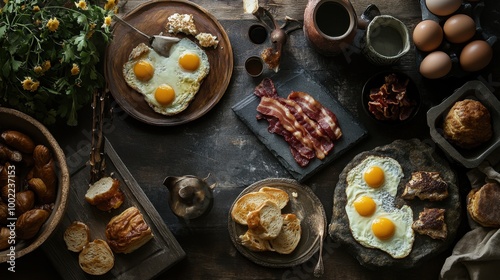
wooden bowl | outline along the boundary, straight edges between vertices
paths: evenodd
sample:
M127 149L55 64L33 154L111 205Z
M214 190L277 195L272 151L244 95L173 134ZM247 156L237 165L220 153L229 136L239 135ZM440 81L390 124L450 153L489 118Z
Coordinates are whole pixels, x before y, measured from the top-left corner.
M70 182L70 177L66 162L64 153L57 142L47 128L38 121L27 115L16 110L0 107L0 131L7 129L17 130L24 133L32 138L36 144L42 144L48 147L52 153L53 158L56 164L56 171L58 175L58 189L54 208L48 219L43 225L35 237L29 240L16 240L16 244L11 244L15 249L15 255L14 259L8 255L11 251L9 248L0 252L0 263L11 261L21 257L33 251L46 241L58 225L62 218L66 209Z

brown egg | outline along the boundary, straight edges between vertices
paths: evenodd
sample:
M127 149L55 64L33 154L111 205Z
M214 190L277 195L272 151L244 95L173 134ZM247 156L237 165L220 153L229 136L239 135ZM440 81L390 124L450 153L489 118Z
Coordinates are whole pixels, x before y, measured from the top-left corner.
M471 72L477 71L482 69L487 66L490 62L493 56L493 51L490 45L486 41L482 40L475 40L466 45L463 49L460 55L459 61L461 66L463 70Z
M456 14L447 19L443 27L445 37L449 42L454 43L463 43L471 39L475 35L476 29L475 22L471 17L464 14Z
M415 45L419 50L427 52L434 50L439 47L442 41L443 37L443 31L440 25L436 21L430 20L425 20L417 24L414 29L412 38Z
M462 3L462 0L426 0L426 5L429 11L434 14L440 16L447 16L453 13L459 9Z
M442 51L434 51L426 56L421 62L419 72L425 77L429 79L436 79L441 78L445 76L451 71L452 65L451 59L448 54Z

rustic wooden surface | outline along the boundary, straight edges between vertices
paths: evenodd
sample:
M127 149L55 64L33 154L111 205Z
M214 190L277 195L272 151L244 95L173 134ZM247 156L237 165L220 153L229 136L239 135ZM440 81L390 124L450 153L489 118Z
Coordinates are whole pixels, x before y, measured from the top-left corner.
M121 158L153 204L188 256L157 279L314 279L312 271L317 259L316 254L310 261L299 266L287 269L264 268L253 263L237 252L230 240L227 227L227 216L230 205L243 189L254 182L271 177L289 177L288 173L231 110L232 106L251 92L258 81L247 76L243 68L244 59L254 51L241 28L255 21L253 16L243 14L242 1L230 0L220 1L194 0L220 20L231 40L233 47L235 63L234 72L228 90L220 102L205 116L191 123L174 127L153 127L142 123L128 116L117 106L112 120L105 130L106 135ZM312 189L322 202L329 222L332 214L333 193L339 174L347 163L358 153L400 139L418 138L432 144L428 131L425 114L428 108L439 103L467 80L429 81L423 80L416 71L414 48L398 64L391 67L378 67L371 65L357 52L347 57L324 58L309 48L301 31L291 33L285 48L285 60L292 63L284 63L284 70L299 66L305 68L341 102L369 131L369 137L304 183ZM364 83L371 75L388 68L396 69L406 72L415 79L422 94L423 104L416 119L406 126L397 128L380 126L371 121L362 110L360 95ZM325 279L437 279L445 258L450 255L452 248L425 263L422 267L401 271L384 270L371 271L361 266L354 258L338 247L327 236L324 247ZM193 175L204 177L210 173L209 183L218 183L214 192L215 202L212 211L202 220L188 223L178 220L169 209L167 202L167 190L162 185L163 178L169 175ZM5 265L0 265L0 279L9 279L60 279L57 271L40 249L16 261L16 274L7 274ZM411 31L420 19L419 1L397 0L374 1L363 0L351 0L357 13L361 13L368 4L375 3L383 13L399 17ZM71 154L90 142L90 109L80 113L80 125L74 128L56 127L51 129L66 153ZM266 7L281 21L286 15L301 20L307 0L289 1L282 0L266 1L260 0L260 5ZM494 70L467 78L500 81L498 66ZM461 195L466 194L468 185L462 169L454 165L460 177ZM125 13L142 2L138 0L131 0L120 10ZM76 165L88 159L88 154L82 154L80 158L73 159L68 165ZM458 238L468 230L467 226L462 224ZM493 65L500 65L496 55Z

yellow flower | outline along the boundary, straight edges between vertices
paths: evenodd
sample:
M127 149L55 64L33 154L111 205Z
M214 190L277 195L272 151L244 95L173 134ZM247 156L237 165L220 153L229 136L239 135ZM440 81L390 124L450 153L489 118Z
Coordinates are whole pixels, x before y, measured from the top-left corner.
M36 91L38 88L40 83L37 81L32 81L34 80L30 77L25 77L25 78L21 83L24 90L28 90L32 92Z
M44 72L48 71L51 67L51 62L48 60L44 61L42 64L42 68L43 72Z
M87 10L88 9L87 4L85 0L80 0L79 2L75 2L75 6L80 9L85 10Z
M44 72L42 67L39 65L38 65L33 68L33 69L36 74L38 74L38 75L43 73Z
M102 26L100 27L104 28L110 26L110 25L112 21L112 20L111 16L107 16L104 18L104 22Z
M40 11L40 7L38 6L34 6L33 9L34 12L36 12Z
M80 70L78 65L75 63L73 63L73 65L71 69L71 75L75 75L79 74Z
M118 1L112 0L108 0L106 4L104 5L104 9L107 10L111 10L115 7L117 3L116 2Z
M51 32L55 32L58 29L59 25L59 20L55 17L50 19L49 20L47 23L47 27Z

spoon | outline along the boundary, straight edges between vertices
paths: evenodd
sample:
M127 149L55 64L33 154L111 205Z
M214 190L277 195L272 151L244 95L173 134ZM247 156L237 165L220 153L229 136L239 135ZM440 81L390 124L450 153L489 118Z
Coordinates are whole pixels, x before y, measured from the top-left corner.
M323 261L322 257L323 241L323 234L324 228L321 224L321 228L318 235L319 239L319 252L318 261L314 269L313 274L316 277L320 277L323 275L324 271Z
M144 33L133 26L119 17L115 15L114 14L113 18L129 27L148 39L148 41L150 45L153 49L154 50L161 55L167 57L169 56L169 52L172 45L180 41L180 39L176 37L163 36L161 32L160 35L156 35L150 36Z

